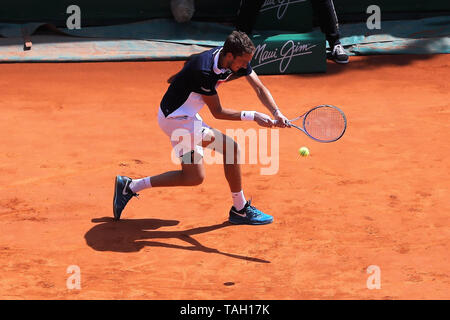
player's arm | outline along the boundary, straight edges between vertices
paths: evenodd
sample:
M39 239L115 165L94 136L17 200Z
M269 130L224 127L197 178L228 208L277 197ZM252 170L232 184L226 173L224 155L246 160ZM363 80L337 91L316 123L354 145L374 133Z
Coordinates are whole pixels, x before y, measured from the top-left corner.
M258 97L261 102L274 116L277 121L276 125L280 127L290 126L285 122L289 120L283 115L272 96L270 92L263 84L253 69L250 74L245 77L255 91Z
M216 119L227 120L241 120L241 115L240 111L237 111L229 109L223 108L221 105L219 97L217 94L213 94L215 95L202 95L204 101L207 105L212 114Z
M200 72L193 72L191 80L192 91L202 95L203 100L208 107L215 118L225 120L255 120L259 125L267 127L273 127L273 122L269 116L255 111L239 111L223 108L220 102L215 86L216 82L211 80L210 75L201 70Z
M238 111L230 109L223 108L220 102L218 95L214 94L215 95L202 95L204 101L207 105L212 114L216 119L227 120L254 120L260 125L266 127L272 127L273 125L270 117L262 113L254 111Z

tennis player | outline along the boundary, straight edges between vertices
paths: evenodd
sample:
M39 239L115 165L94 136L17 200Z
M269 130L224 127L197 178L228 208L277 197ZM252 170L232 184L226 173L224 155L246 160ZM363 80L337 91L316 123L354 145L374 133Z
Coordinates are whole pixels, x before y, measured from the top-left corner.
M223 155L225 176L230 187L233 204L229 212L229 221L234 224L245 224L258 225L267 224L273 222L273 217L264 213L251 205L251 201L247 201L244 195L239 160L239 146L234 140L203 122L198 112L206 104L215 118L224 120L245 121L254 121L262 127L289 127L288 120L281 112L268 89L264 86L250 65L255 50L255 46L244 32L234 31L228 37L222 47L218 47L193 56L185 65L182 70L169 80L171 84L162 99L158 113L158 122L160 127L166 135L170 137L174 150L181 159L181 170L167 172L157 175L138 179L134 179L124 176L117 176L115 180L115 189L113 203L114 220L119 220L128 201L140 191L145 189L159 187L192 186L201 184L204 179L205 173L203 161L203 147L215 145L215 150ZM269 115L255 111L237 111L222 107L216 89L219 84L244 75L262 103L278 121L274 123ZM182 130L188 134L173 140L173 132ZM216 139L220 141L219 148L213 143ZM233 151L232 155L226 154Z

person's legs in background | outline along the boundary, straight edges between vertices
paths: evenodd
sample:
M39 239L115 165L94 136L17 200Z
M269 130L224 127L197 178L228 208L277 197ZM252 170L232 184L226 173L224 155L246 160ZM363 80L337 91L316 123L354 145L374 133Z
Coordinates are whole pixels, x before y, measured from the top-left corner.
M236 30L245 32L247 35L251 35L252 31L257 19L261 7L265 0L241 0L237 18L235 24Z
M311 0L312 5L314 13L318 18L321 31L325 34L331 50L330 58L338 63L345 64L349 62L348 56L342 46L340 42L339 25L333 1L331 0Z
M338 63L345 64L349 62L349 58L339 40L340 37L338 20L335 9L334 4L332 0L311 0L314 13L318 18L321 31L325 34L331 50L330 57L333 60ZM237 18L235 24L235 28L248 34L249 35L253 32L253 28L259 15L259 12L265 0L241 0Z

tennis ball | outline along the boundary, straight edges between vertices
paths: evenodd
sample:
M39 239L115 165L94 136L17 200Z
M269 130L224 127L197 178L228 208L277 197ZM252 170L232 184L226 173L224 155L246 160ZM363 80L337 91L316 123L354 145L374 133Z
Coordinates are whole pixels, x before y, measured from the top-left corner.
M309 152L310 153L308 148L306 147L301 147L298 151L301 156L304 157L305 157L309 156Z

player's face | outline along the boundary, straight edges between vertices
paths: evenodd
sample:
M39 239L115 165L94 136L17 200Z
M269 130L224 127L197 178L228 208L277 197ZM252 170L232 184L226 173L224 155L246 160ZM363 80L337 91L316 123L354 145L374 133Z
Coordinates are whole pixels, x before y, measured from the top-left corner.
M242 68L247 68L248 63L252 60L253 54L247 53L242 54L244 55L234 57L231 53L230 55L231 57L228 68L234 72L238 72L237 71Z

